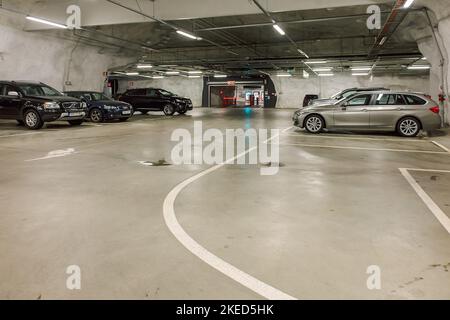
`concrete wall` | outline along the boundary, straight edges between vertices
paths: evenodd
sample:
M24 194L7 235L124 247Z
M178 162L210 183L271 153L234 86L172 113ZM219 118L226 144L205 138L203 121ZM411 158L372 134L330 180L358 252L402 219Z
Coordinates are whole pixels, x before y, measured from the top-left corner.
M288 78L272 76L278 95L278 99L277 108L288 108L297 107L301 105L306 94L317 94L321 97L328 97L344 89L354 87L385 87L397 90L409 90L421 92L427 91L429 87L429 77L414 77L374 76L373 78L367 77L355 77L348 74L338 74L333 77L325 77L305 79L297 77L292 77Z
M123 80L119 81L119 94L130 88L139 88L146 87L161 88L172 92L180 96L184 97L188 97L192 100L194 107L202 107L203 78L188 78L177 76L175 77L168 77L163 79L131 81L127 81Z
M23 16L13 17L0 13L0 79L7 80L31 80L44 82L60 90L103 90L105 77L103 73L113 66L120 65L130 62L130 58L117 57L110 54L100 54L98 47L77 46L74 42L44 35L39 32L26 32L21 30L21 26L25 23ZM72 82L72 86L63 85L67 79Z

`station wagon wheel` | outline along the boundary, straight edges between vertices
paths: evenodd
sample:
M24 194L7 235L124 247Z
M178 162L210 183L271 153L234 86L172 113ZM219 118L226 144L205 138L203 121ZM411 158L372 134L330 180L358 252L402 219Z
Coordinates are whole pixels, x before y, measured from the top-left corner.
M324 126L324 122L322 118L320 116L314 115L310 115L312 116L307 117L305 121L305 127L308 132L313 133L319 133L323 130Z
M169 104L168 104L164 106L163 111L166 114L164 115L170 116L174 115L175 111L175 109L173 105Z
M26 111L24 115L24 123L26 127L30 129L35 130L42 128L42 127L44 123L41 119L41 118L38 112L32 109L30 109Z
M409 117L401 120L398 125L397 130L399 134L405 137L413 137L417 136L420 131L421 127L420 123L414 118Z
M99 123L103 121L103 115L100 109L96 108L94 108L90 113L90 120L94 123Z

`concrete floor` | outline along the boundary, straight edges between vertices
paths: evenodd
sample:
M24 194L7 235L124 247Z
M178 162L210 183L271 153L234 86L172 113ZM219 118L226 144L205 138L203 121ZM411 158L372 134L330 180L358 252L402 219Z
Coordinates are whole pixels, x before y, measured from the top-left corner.
M211 253L261 281L298 299L450 299L450 236L400 172L399 168L450 170L450 154L430 141L450 147L450 138L444 130L429 138L403 139L393 135L331 133L313 137L293 128L280 136L281 170L276 176L260 176L258 166L227 165L193 182L184 189L176 200L174 209L180 223L188 234ZM187 116L166 117L156 114L134 117L128 124L110 123L99 126L88 123L78 128L71 128L64 123L52 124L38 132L30 132L6 120L0 123L0 299L258 299L262 297L211 267L181 245L167 227L163 215L163 201L171 190L182 181L208 168L203 165L155 167L141 166L138 161L170 160L172 130L179 128L193 129L193 120L202 120L205 128L288 128L293 110L256 110L248 114L243 110L215 110L197 109ZM445 214L450 215L450 173L409 171L419 184ZM66 267L79 264L82 271L82 291L66 290ZM382 290L368 290L366 270L371 264L381 267ZM64 157L27 161L45 157L50 151L73 149L73 153Z

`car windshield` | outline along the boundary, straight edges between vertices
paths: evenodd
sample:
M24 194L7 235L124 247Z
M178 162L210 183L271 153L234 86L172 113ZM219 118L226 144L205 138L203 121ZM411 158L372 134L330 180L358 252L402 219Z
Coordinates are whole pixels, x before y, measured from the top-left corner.
M162 95L167 96L174 96L176 95L168 91L164 90L159 90Z
M105 94L99 93L91 93L90 95L92 99L92 101L104 101L111 100L111 99L104 95Z
M57 90L45 85L33 84L18 84L19 88L26 94L24 95L33 96L63 96L63 94L58 91Z

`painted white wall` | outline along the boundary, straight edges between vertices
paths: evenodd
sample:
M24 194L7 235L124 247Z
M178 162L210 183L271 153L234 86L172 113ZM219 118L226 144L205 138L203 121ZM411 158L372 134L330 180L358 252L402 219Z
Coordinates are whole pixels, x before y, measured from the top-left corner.
M113 66L125 64L133 60L129 58L117 57L110 54L100 54L97 47L77 46L74 42L43 35L37 32L27 32L20 29L23 19L13 19L0 13L0 80L30 80L43 82L60 90L103 90L105 77L103 73ZM66 79L72 81L72 86L64 86Z
M308 79L304 79L299 77L288 77L290 78L271 76L275 85L278 96L277 108L295 108L301 106L305 95L308 94L318 94L321 98L329 97L338 92L345 89L355 87L384 87L396 90L408 90L420 92L426 92L429 88L429 77L412 77L406 76L398 77L394 76L366 77L355 77L350 74L337 74L333 77L312 77Z
M202 107L203 78L188 78L177 76L175 77L169 77L162 79L156 79L133 81L124 81L126 80L119 81L119 93L123 93L125 91L130 88L142 88L146 87L159 88L167 90L176 94L183 97L187 97L191 99L193 103L194 107Z

